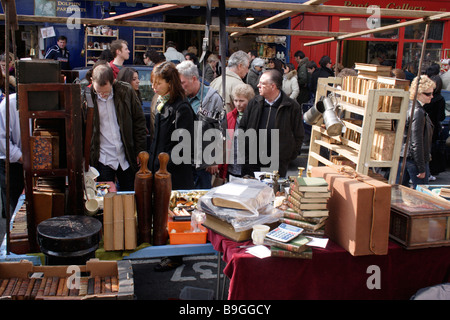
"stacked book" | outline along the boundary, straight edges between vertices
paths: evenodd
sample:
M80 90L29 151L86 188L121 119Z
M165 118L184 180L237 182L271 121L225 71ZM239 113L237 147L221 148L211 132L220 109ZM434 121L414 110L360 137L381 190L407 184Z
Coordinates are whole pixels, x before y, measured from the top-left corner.
M330 194L327 182L322 177L295 177L293 182L291 182L289 192L287 199L290 208L284 211L283 216L279 221L282 222L303 228L303 235L317 236L319 237L324 235L324 228L328 215L328 210L327 205Z
M302 234L301 234L292 240L286 243L282 242L266 237L264 240L264 244L270 246L271 256L279 257L292 258L308 259L312 259L312 248L306 245L311 241L311 239Z

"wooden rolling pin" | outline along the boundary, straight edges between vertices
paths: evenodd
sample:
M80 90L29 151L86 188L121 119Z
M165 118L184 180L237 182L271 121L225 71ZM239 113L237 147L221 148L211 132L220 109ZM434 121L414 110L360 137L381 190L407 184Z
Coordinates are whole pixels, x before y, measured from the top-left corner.
M152 238L151 234L152 228L152 191L153 177L152 173L148 168L149 153L143 151L138 154L141 166L135 177L135 192L138 227L138 239L139 243L152 243Z
M160 166L159 170L155 173L154 180L154 204L155 208L154 210L153 233L153 245L166 245L168 237L167 224L170 196L172 191L171 174L167 170L167 166L169 159L169 155L166 153L160 153L158 156Z

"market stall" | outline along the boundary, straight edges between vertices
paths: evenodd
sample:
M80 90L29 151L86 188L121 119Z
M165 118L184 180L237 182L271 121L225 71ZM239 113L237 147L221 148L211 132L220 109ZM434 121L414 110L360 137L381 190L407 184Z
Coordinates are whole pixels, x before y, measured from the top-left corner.
M407 299L420 288L450 281L450 205L446 199L428 199L439 211L432 207L415 218L423 219L428 212L434 217L415 225L404 220L410 218L401 208L412 205L408 197L392 197L396 163L400 157L399 142L403 130L398 130L388 161L375 134L377 120L395 121L403 125L406 102L405 88L375 88L367 86L368 93L356 92L348 79L341 80L339 89L324 82L319 91L324 98L329 91L334 91L334 99L346 107L345 112L363 115L367 119L364 127L347 120L346 125L362 137L359 142L341 134L342 130L332 134L326 121L316 123L308 168L297 176L279 179L276 172L256 176L252 179L236 179L222 186L201 192L193 190L172 190L167 169L168 154L160 153L161 170L152 173L147 170L145 157L141 158L142 167L136 176L136 191L127 193L116 193L112 187L103 188L86 177L88 171L83 156L83 145L91 140L83 135L81 117L80 84L60 84L60 71L57 67L50 74L52 79L31 77L44 75L42 66L30 67L35 61L18 64L24 67L19 78L19 104L22 119L23 143L28 148L24 154L24 166L26 179L25 198L12 217L8 217L7 252L34 253L41 251L48 256L69 256L81 250L81 258L90 259L95 248L95 257L124 260L173 255L206 254L220 252L218 257L228 263L223 273L230 278L230 299ZM129 270L123 275L119 264L96 264L86 260L86 269L92 270L91 285L104 286L105 292L90 293L97 298L111 297L112 276L127 289L125 298L131 298ZM76 230L78 219L69 220L69 214L96 220L92 229L86 228L90 248L76 251L67 250L59 234L55 242L62 242L60 247L53 246L51 239L56 229L69 225L69 231L63 235L78 241ZM0 278L19 278L11 282L12 287L6 298L19 299L18 289L29 287L31 281L24 275L30 272L30 264L21 264L22 274L0 269ZM323 146L335 152L341 152L345 159L356 163L351 169L321 157L317 146ZM389 181L372 178L367 169L368 165L392 168L394 173ZM226 28L229 32L282 33L277 30ZM36 269L31 271L56 276L60 269ZM419 240L420 249L411 250L409 239ZM81 21L97 26L105 22L86 19ZM102 204L92 208L87 205L90 199ZM121 25L126 22L111 21L111 25ZM58 290L61 279L52 284ZM235 6L244 5L242 1L234 1ZM95 279L95 273L108 279ZM311 0L308 5L324 2ZM323 162L321 167L312 157ZM18 17L30 21L31 17ZM444 14L435 19L449 16Z

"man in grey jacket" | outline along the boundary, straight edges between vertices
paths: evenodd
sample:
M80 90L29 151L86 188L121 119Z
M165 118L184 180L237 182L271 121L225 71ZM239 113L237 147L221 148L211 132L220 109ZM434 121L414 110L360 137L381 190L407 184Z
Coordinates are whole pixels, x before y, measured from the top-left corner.
M235 108L233 103L233 99L231 95L233 88L238 85L244 83L243 79L244 79L247 74L249 70L250 62L250 58L247 53L240 50L230 56L226 70L226 82L225 93L223 93L222 82L222 76L217 77L212 81L210 86L216 90L221 96L225 101L226 111L227 113L231 111Z
M214 128L218 129L221 122L224 118L224 101L216 90L201 83L199 78L198 67L191 61L184 61L177 65L177 69L180 75L181 83L191 106L201 123L202 129L202 136L205 131L210 128ZM203 165L193 165L194 175L194 180L195 188L200 189L211 189L211 183L212 175L218 173L218 164L203 163ZM205 150L202 145L201 150Z

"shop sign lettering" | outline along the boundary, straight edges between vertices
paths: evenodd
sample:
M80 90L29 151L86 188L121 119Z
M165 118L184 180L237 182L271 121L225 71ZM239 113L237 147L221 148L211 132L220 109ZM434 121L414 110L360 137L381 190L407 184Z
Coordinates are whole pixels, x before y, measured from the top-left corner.
M425 6L414 6L408 3L401 3L391 2L386 5L386 9L391 9L412 10L425 10ZM363 3L354 3L351 1L344 1L344 6L353 7L367 7L371 6L369 2Z

